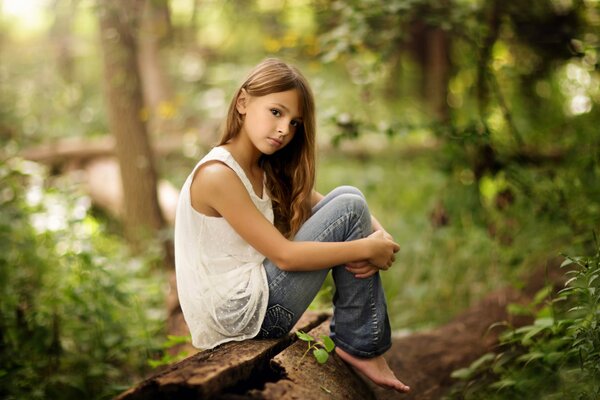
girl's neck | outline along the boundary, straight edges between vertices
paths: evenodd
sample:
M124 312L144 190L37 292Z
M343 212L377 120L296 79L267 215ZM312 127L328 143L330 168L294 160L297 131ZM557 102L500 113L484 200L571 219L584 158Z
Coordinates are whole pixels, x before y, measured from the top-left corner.
M232 139L223 146L230 152L243 169L249 172L254 172L260 169L259 164L259 160L262 153L248 140L244 140L243 135L239 134L234 138Z

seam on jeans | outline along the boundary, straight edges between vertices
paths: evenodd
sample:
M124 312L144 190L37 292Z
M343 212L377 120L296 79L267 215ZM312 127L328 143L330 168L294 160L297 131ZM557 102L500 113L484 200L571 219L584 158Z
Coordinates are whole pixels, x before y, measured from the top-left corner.
M373 346L376 346L379 340L379 324L377 312L376 303L373 287L375 278L369 280L368 291L369 289L370 304L372 320L372 325L371 323L372 330Z
M277 275L273 281L269 283L269 290L273 289L278 286L280 282L284 279L287 273L287 271L280 270L281 272Z

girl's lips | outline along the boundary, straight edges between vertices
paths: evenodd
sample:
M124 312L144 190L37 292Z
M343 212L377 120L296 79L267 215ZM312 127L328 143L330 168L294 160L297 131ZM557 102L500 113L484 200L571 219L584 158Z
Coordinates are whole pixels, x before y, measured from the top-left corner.
M279 147L281 146L283 142L277 139L269 137L267 139L271 144L276 146Z

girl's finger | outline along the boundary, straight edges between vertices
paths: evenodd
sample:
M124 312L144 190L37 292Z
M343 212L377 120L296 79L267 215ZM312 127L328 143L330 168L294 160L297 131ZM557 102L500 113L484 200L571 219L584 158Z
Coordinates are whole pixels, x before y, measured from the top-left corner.
M362 267L369 265L369 262L367 261L358 261L354 262L346 263L346 266L349 267L353 268Z
M359 274L355 275L355 279L356 278L362 279L367 278L373 275L378 271L376 270L372 270L368 272L363 274Z
M367 267L353 268L346 268L346 270L354 274L360 274L365 273L371 270L371 267L369 266L365 266Z

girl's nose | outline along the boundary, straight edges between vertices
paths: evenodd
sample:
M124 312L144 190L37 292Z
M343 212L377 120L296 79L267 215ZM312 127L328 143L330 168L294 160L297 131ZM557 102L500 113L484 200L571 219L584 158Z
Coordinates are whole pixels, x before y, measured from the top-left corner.
M287 135L289 132L289 125L287 124L283 124L279 126L277 130L279 134L280 134L283 136Z

